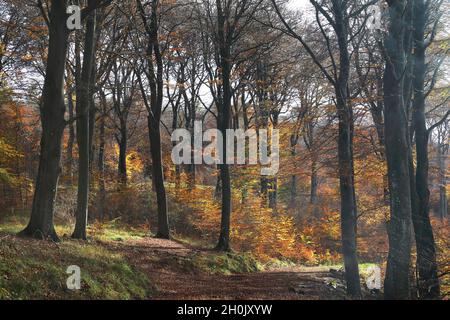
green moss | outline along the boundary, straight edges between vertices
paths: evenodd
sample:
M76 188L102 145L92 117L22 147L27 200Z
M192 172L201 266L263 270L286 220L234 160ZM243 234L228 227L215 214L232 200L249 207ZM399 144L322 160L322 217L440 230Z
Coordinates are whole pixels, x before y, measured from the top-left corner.
M238 273L249 273L262 271L264 269L261 263L250 254L228 253L219 254L219 253L197 255L192 259L193 267L208 273L228 275Z
M144 299L150 297L154 289L149 282L147 276L126 263L121 255L94 243L85 244L74 241L65 241L59 244L53 244L41 241L27 240L9 237L0 242L0 254L2 258L0 262L0 299ZM66 286L67 277L66 270L69 265L76 265L81 268L82 286L81 290L69 291Z
M104 241L110 241L123 242L131 240L137 240L142 238L146 236L146 233L142 231L130 229L122 229L106 227L98 231L100 231L96 236L97 239Z

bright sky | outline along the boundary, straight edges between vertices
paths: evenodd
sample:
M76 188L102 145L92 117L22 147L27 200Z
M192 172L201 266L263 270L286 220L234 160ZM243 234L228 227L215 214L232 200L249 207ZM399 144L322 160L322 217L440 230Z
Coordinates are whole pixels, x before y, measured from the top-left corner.
M289 4L290 7L296 9L302 9L310 7L311 5L309 1L310 0L291 0Z

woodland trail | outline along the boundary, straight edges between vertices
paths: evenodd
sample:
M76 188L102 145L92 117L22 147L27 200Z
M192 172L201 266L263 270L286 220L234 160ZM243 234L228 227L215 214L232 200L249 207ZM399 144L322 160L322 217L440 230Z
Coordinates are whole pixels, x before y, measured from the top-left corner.
M327 283L338 282L327 267L300 267L286 268L254 273L226 275L210 274L198 271L188 266L185 262L199 254L205 255L212 254L212 251L192 249L176 242L151 238L139 239L112 245L111 249L119 251L127 257L128 262L143 271L157 288L157 292L153 298L157 300L201 300L206 299L237 300L329 300L344 299L345 295L341 287L335 288Z

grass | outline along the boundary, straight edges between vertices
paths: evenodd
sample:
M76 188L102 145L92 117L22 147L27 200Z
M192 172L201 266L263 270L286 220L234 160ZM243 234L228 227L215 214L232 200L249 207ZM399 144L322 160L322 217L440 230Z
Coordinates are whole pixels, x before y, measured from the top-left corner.
M192 269L197 269L210 274L216 274L227 275L239 273L246 273L261 272L270 266L292 265L287 262L274 259L267 263L263 263L250 253L241 253L237 252L223 253L215 252L212 246L204 240L178 235L174 235L174 240L188 247L200 250L207 248L208 252L203 252L194 256L190 261Z
M147 276L127 263L123 255L99 242L99 239L113 241L119 238L123 241L138 236L136 232L116 230L117 226L105 228L103 232L99 233L100 237L85 242L72 240L63 237L63 241L57 244L51 242L17 238L15 234L24 227L23 218L10 217L0 225L0 299L12 299L16 300L29 299L93 299L116 300L143 299L150 298L155 289L149 281ZM81 290L67 290L66 279L71 275L66 273L68 267L73 265L79 266L81 270ZM70 227L60 226L56 229L59 234L69 234Z
M2 258L0 262L0 299L144 299L151 296L152 288L146 276L126 263L121 255L108 250L94 243L83 243L76 241L66 241L58 244L8 237L0 242L0 254ZM81 268L82 288L74 291L68 290L66 286L66 281L69 276L66 272L67 268L75 264Z
M69 239L73 226L58 222L56 229L58 234L62 236L62 242L56 243L18 238L15 235L24 228L28 219L27 215L5 216L0 223L0 299L147 299L157 294L157 289L153 286L149 277L138 263L130 264L131 258L127 245L131 241L149 238L148 227L135 228L122 224L119 219L103 224L91 224L87 233L92 236L87 242ZM145 260L155 269L168 267L178 273L194 274L199 273L226 275L259 272L272 269L297 266L292 262L275 260L263 264L250 253L219 253L210 248L204 241L176 235L174 240L192 249L192 253L186 256L152 252ZM67 289L66 280L70 275L66 273L68 267L74 265L79 266L81 270L82 284L81 290L73 291ZM374 264L360 264L361 276L365 277L366 269ZM341 265L330 266L326 268L341 269Z
M57 223L56 230L63 240L59 243L18 238L15 235L24 228L28 219L27 215L11 215L3 218L0 222L0 299L128 299L149 299L156 290L151 284L147 276L128 263L122 253L114 248L120 247L120 243L142 239L150 235L144 228L133 228L122 224L119 219L103 224L94 224L89 226L88 234L94 236L87 241L79 241L70 239L72 227L63 223ZM250 254L232 253L219 253L212 250L199 250L187 257L152 257L155 264L162 258L181 272L228 275L238 273L260 272L265 267ZM66 273L68 267L74 265L81 268L82 289L73 291L67 289L66 280L71 275ZM192 247L205 248L203 243L177 236L176 241Z
M217 253L197 254L192 260L192 265L194 269L197 269L207 273L214 274L229 275L233 274L246 273L260 272L264 270L264 266L250 254L240 253Z
M150 235L150 233L143 230L143 228L135 228L122 224L118 218L109 222L101 224L96 223L88 225L88 235L95 235L95 240L107 242L113 241L116 242L121 242L131 240L137 240ZM16 215L12 216L10 215L3 218L0 222L0 231L10 234L16 234L23 230L29 218L28 215ZM55 225L56 232L64 238L68 238L73 231L73 227L64 222Z

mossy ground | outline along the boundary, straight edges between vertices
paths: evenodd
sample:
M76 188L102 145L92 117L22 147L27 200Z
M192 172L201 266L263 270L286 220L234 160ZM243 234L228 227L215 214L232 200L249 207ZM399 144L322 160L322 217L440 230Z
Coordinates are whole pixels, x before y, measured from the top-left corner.
M250 254L230 253L211 253L209 254L199 254L193 257L190 262L193 269L197 269L207 273L213 274L230 275L232 274L260 272L264 270L264 266Z
M148 226L132 227L123 224L118 220L102 224L98 223L91 224L88 231L89 239L85 241L73 240L70 236L73 226L58 221L56 229L61 238L60 243L17 237L16 234L24 228L29 216L14 215L0 218L0 299L91 299L95 300L120 299L152 299L169 298L174 299L233 298L252 297L257 299L266 298L296 299L300 297L289 289L298 282L311 283L311 275L319 280L306 295L316 298L330 298L336 294L325 281L332 276L329 272L330 266L320 266L303 270L292 262L275 260L263 264L250 254L237 252L221 253L215 251L212 246L201 240L175 236L175 241L156 239L148 232ZM68 290L66 282L70 275L66 273L68 267L74 265L79 266L81 270L81 290ZM369 264L362 264L360 273L363 277ZM340 269L340 265L331 268Z
M143 299L150 298L155 289L151 284L147 276L134 267L128 264L123 255L119 252L110 249L101 241L125 240L137 236L134 231L116 230L111 226L103 228L94 239L86 241L78 241L63 237L60 243L19 238L15 236L25 225L23 217L11 217L0 222L0 299ZM82 290L67 290L66 280L70 275L66 273L67 268L72 265L80 266ZM70 227L62 226L57 228L58 234L70 234Z
M61 223L55 228L63 241L57 243L17 237L16 234L23 229L29 217L25 216L9 216L0 220L0 299L150 299L158 289L153 286L149 277L139 266L130 262L127 246L130 242L142 240L151 236L144 228L132 228L115 221L103 224L94 224L89 227L88 233L90 237L88 241L80 241L69 238L73 227ZM176 256L154 256L150 253L147 261L152 261L156 264L164 261L180 272L225 275L263 271L264 266L249 254L227 253L218 253L212 250L196 250L186 257ZM79 266L81 270L82 289L73 291L67 289L66 281L70 275L66 273L68 267L73 265ZM177 242L187 243L191 240L181 241L177 238Z

